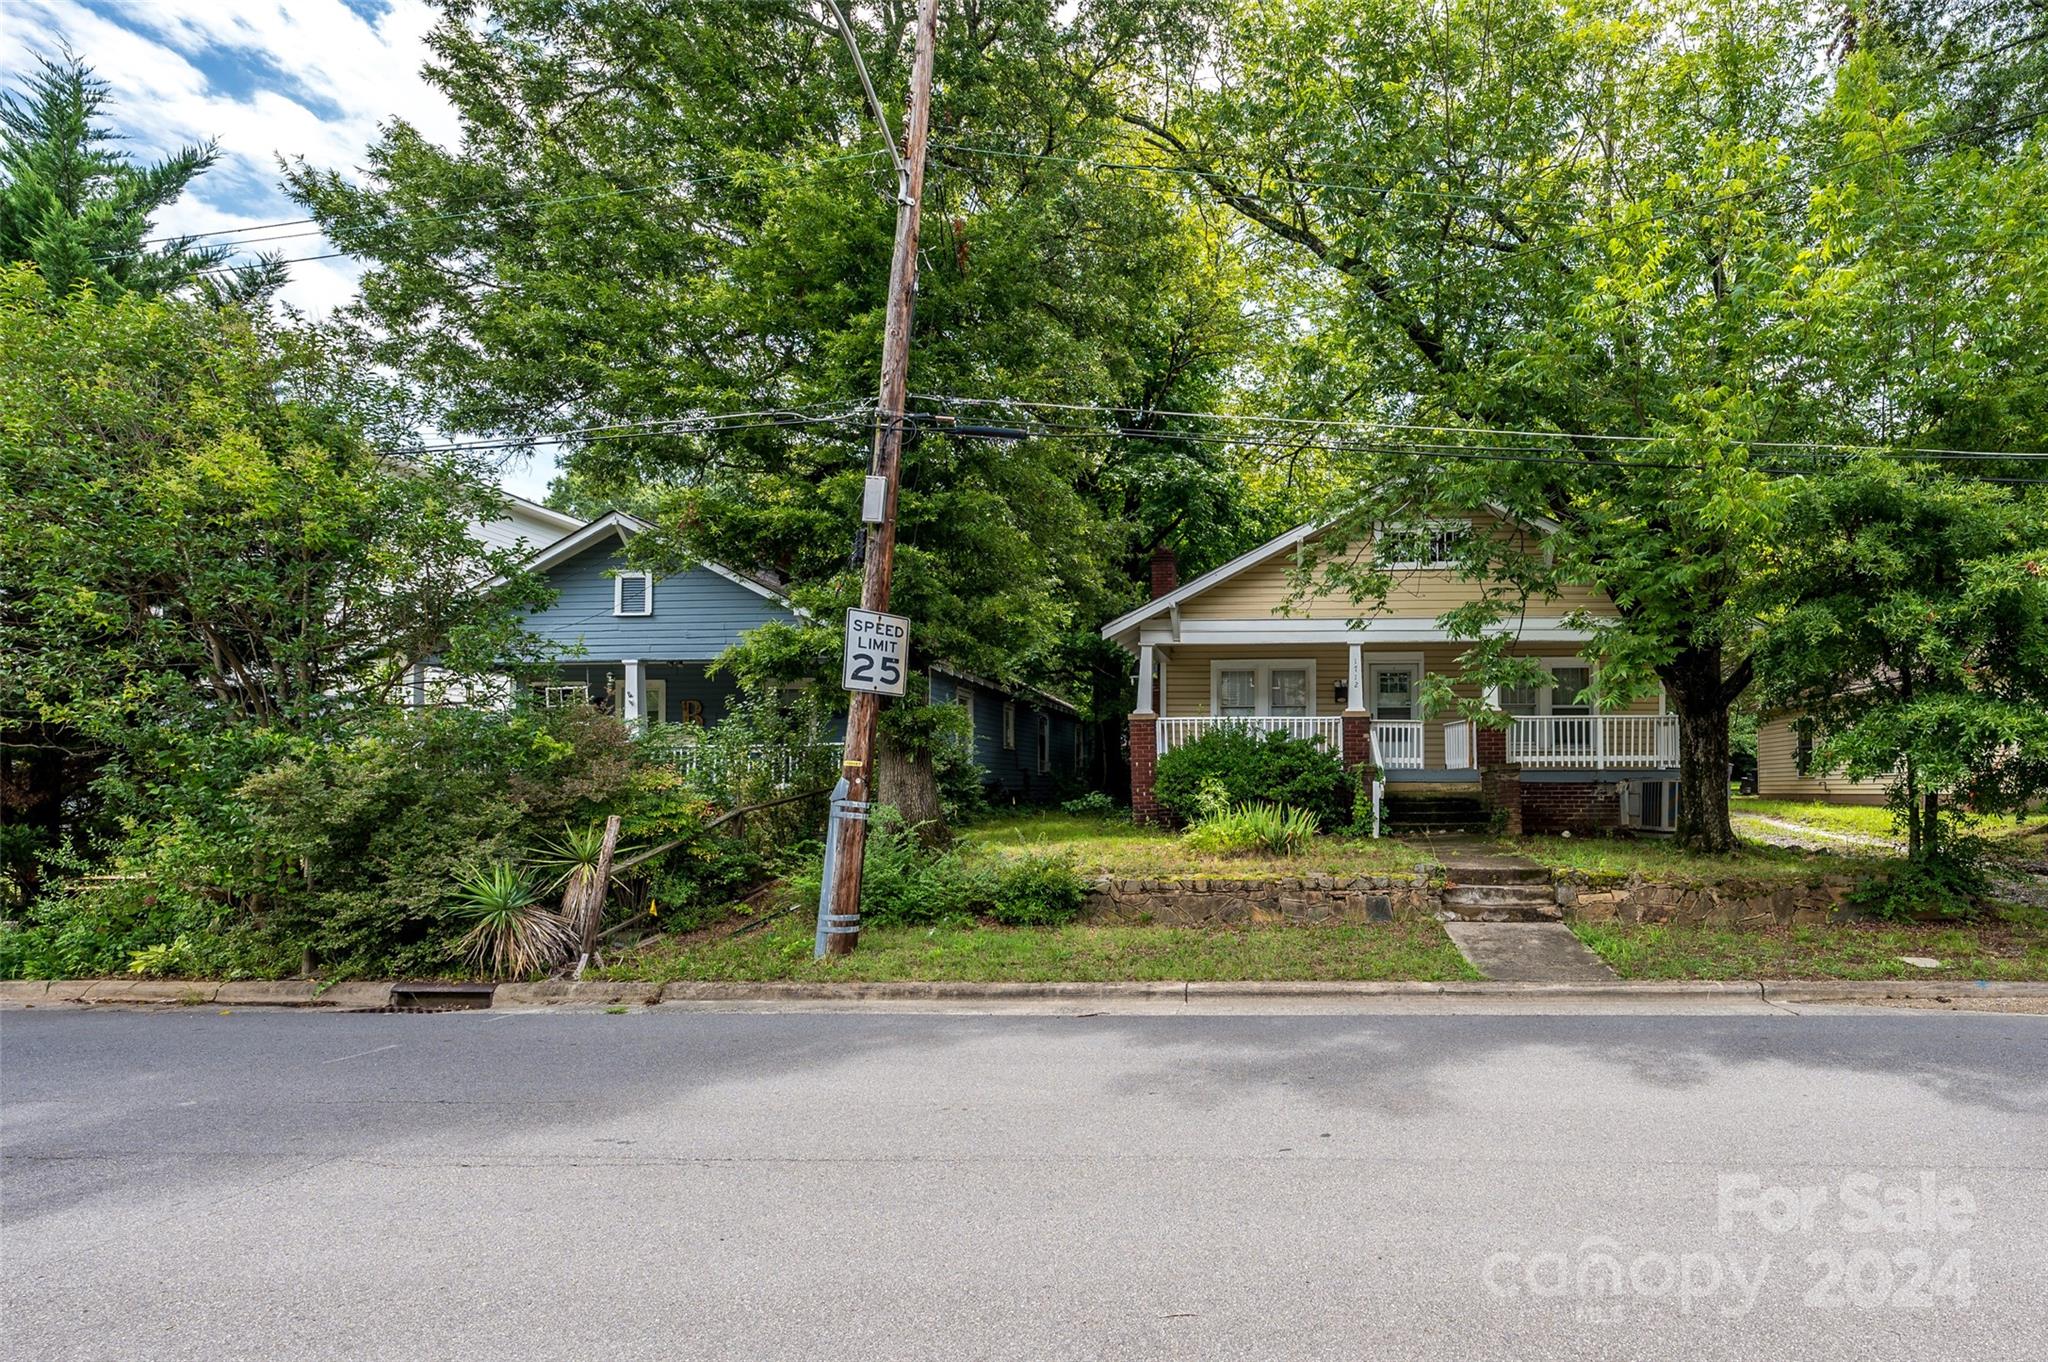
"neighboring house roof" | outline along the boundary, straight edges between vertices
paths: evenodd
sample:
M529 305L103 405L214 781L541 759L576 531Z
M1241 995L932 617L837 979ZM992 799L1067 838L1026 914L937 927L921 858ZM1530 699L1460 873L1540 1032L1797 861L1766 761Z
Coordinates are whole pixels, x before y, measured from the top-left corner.
M572 559L608 539L615 538L622 544L653 527L649 523L628 513L614 510L585 524L542 548L525 566L529 571L542 572ZM756 579L710 560L700 560L698 566L803 617L804 612L778 590Z
M488 547L502 549L515 547L523 542L529 548L542 547L577 529L585 523L584 519L508 493L500 493L504 513L499 518L471 525L471 534Z
M1079 716L1079 709L1070 702L1052 693L1030 685L1005 683L980 676L941 662L933 662L927 670L944 675L998 695L1027 697L1075 717Z

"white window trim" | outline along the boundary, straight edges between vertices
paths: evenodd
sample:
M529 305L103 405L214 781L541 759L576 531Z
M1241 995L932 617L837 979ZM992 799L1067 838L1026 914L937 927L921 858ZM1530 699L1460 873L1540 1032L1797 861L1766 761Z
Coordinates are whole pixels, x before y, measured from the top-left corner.
M1591 661L1582 657L1548 657L1528 659L1537 663L1554 676L1556 666L1582 668L1588 671L1594 699L1589 711L1590 715L1597 716L1605 712L1600 704L1598 670ZM1555 700L1559 688L1554 682L1537 688L1537 709L1535 715L1526 717L1548 717L1553 715Z
M1002 745L1004 751L1016 751L1016 706L1014 701L1004 700L1002 714Z
M1373 670L1375 666L1410 667L1414 672L1414 684L1411 696L1414 713L1411 721L1423 720L1423 686L1427 676L1425 656L1422 652L1377 652L1366 649L1361 656L1361 684L1364 689L1362 709L1374 722L1402 722L1379 720L1373 712L1376 696L1373 684Z
M544 709L564 708L577 704L590 704L590 687L588 681L566 682L537 684L534 688Z
M1210 716L1220 716L1220 677L1223 671L1255 671L1255 704L1254 717L1270 717L1270 671L1275 668L1286 669L1305 669L1307 673L1308 717L1316 717L1321 713L1316 661L1312 658L1249 658L1245 659L1214 660L1211 665Z
M1440 530L1462 529L1463 534L1469 535L1474 532L1471 521L1457 518L1433 518L1419 521L1395 522L1378 527L1375 534L1375 554L1380 539L1389 536L1425 535L1433 537ZM1427 562L1415 561L1401 561L1379 562L1375 557L1375 566L1382 570L1393 571L1436 571L1451 570L1457 566L1455 560L1447 559Z
M654 594L654 579L652 573L645 571L622 571L614 572L614 595L613 616L618 617L638 618L651 616L653 612ZM631 612L625 611L623 589L628 578L638 578L643 584L643 609Z

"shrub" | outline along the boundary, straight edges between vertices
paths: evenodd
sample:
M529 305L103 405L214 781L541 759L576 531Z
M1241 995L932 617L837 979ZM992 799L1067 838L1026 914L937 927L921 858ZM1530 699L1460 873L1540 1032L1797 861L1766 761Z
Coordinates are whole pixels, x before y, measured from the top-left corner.
M1112 817L1122 813L1121 808L1109 794L1098 790L1089 792L1076 798L1066 800L1060 806L1064 813L1077 816Z
M1274 855L1295 855L1306 849L1316 830L1315 819L1305 811L1262 801L1233 806L1201 818L1184 833L1184 842L1192 849L1206 854L1229 855L1269 854Z
M1965 919L1975 916L1990 885L1976 852L1963 842L1944 848L1943 854L1923 861L1904 861L1863 879L1849 894L1851 905L1873 916L1890 921L1941 919Z
M967 919L991 907L995 887L993 874L964 860L956 850L928 848L896 809L886 806L876 809L867 835L862 877L861 911L864 922L876 925L925 925ZM820 891L821 859L808 859L804 870L790 879L801 901L815 902Z
M1056 856L1028 855L1004 861L996 870L989 915L1001 924L1013 926L1039 926L1058 925L1073 921L1080 913L1089 887L1070 859Z
M1266 801L1306 812L1320 828L1339 828L1350 812L1350 787L1340 760L1320 744L1274 731L1261 733L1238 727L1220 726L1160 757L1155 773L1155 795L1162 807L1186 823L1201 817L1200 791L1205 780L1219 782L1232 804Z

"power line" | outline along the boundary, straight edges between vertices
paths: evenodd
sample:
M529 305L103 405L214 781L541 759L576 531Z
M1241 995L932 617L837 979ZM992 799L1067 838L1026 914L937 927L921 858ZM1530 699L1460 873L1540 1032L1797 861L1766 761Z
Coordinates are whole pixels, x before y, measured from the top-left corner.
M1322 418L1110 406L1099 404L1053 402L1011 398L984 398L922 393L914 395L918 401L953 405L1070 411L1112 416L1143 415L1172 418L1355 431L1402 431L1442 435L1467 435L1512 439L1581 440L1641 444L1663 443L1665 438L1656 436ZM2048 451L2004 451L1811 441L1742 440L1737 443L1756 448L1824 451L1837 454L1873 453L1984 460L2048 460Z

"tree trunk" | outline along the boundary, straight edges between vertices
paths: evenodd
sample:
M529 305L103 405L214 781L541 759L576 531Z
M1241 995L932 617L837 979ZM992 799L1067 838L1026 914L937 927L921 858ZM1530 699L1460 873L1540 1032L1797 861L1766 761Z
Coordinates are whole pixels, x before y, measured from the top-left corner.
M920 838L929 845L943 844L950 836L941 806L934 765L928 756L901 748L883 729L877 732L875 760L876 784L876 803L892 806L900 812L906 823L918 829Z
M1722 672L1722 651L1718 645L1683 649L1659 672L1678 717L1680 789L1675 834L1677 844L1689 850L1721 854L1733 850L1735 843L1729 812L1729 694Z

